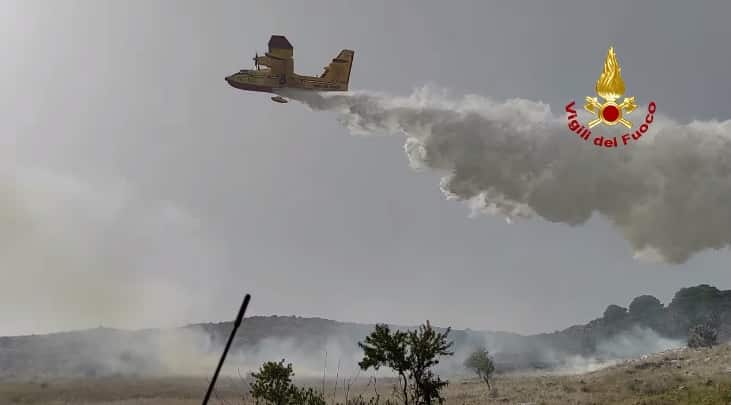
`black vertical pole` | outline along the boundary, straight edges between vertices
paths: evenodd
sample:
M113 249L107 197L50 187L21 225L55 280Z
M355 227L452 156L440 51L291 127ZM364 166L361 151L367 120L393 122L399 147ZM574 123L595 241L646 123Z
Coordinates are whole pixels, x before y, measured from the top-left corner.
M250 295L246 294L243 301L235 321L233 329L229 337L220 360L208 387L207 391L203 400L202 405L207 405L209 399L212 392L221 369L236 333L241 324L246 310L250 300Z

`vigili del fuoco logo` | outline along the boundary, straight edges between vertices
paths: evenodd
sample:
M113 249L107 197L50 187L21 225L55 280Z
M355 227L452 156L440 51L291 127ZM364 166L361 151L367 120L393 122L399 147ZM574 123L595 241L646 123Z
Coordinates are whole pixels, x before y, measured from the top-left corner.
M625 97L620 101L624 94L625 88L624 82L621 76L621 70L613 47L609 47L603 70L596 84L595 89L598 97L586 97L584 109L596 117L585 125L579 122L577 113L575 109L575 101L571 101L565 108L568 115L568 128L585 141L593 140L593 145L610 148L627 145L633 141L639 140L648 130L654 119L654 114L656 110L656 104L653 100L649 103L647 112L641 125L633 131L633 125L628 116L637 108L634 97ZM592 129L600 124L611 126L621 124L630 131L619 137L615 136L611 137L599 134L592 137Z

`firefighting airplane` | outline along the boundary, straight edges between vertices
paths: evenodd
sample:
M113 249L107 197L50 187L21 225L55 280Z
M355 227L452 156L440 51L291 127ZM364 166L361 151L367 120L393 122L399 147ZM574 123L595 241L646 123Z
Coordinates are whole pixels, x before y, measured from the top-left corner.
M293 48L289 41L284 36L272 35L268 43L268 52L263 56L256 55L253 59L256 70L242 70L225 78L230 85L241 90L275 93L277 89L290 88L317 91L347 91L354 54L354 50L342 50L324 70L320 77L305 76L294 73ZM287 103L286 99L278 95L270 98L277 103ZM262 64L267 68L261 68Z

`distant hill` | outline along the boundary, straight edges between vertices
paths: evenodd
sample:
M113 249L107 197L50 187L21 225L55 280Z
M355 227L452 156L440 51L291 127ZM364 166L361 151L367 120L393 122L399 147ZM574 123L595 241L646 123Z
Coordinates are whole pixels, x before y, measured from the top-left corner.
M668 306L653 297L645 295L635 298L627 308L610 304L602 316L584 325L576 325L558 332L526 336L511 333L455 330L449 335L454 342L455 355L443 361L440 365L445 372L460 373L462 361L474 347L485 344L494 356L500 371L565 367L591 367L606 360L630 357L663 350L685 344L688 328L712 318L717 322L720 340L731 339L731 291L722 291L706 284L679 290ZM89 376L116 374L187 374L208 373L212 369L232 326L230 322L187 325L180 328L131 331L103 328L52 334L0 338L0 378L40 376L44 375ZM356 344L372 330L373 325L341 322L318 318L306 318L294 316L254 316L246 319L233 345L230 360L231 367L253 368L264 361L285 358L294 364L299 375L321 375L326 362L331 373L339 362L343 370L353 371L361 353Z

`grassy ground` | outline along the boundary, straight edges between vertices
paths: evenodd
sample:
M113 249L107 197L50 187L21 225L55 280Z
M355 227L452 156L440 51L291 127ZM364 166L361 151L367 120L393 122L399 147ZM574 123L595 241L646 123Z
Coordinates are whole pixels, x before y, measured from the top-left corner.
M650 405L673 404L716 404L731 405L731 346L725 345L713 349L670 351L627 362L595 372L581 375L521 375L501 376L495 379L493 392L489 392L484 384L475 380L452 380L446 392L447 404L561 404L645 404ZM0 381L0 404L36 404L51 405L74 404L103 405L186 405L199 404L207 384L204 378L137 378L115 377L77 380ZM254 403L247 395L244 383L238 378L220 378L212 404L235 405ZM378 393L383 399L391 397L394 381L381 379L375 387L362 376L350 389L349 396L363 395L369 397ZM341 380L334 397L334 381L328 381L326 389L328 403L343 402L345 391ZM303 380L302 384L320 388L321 382Z

